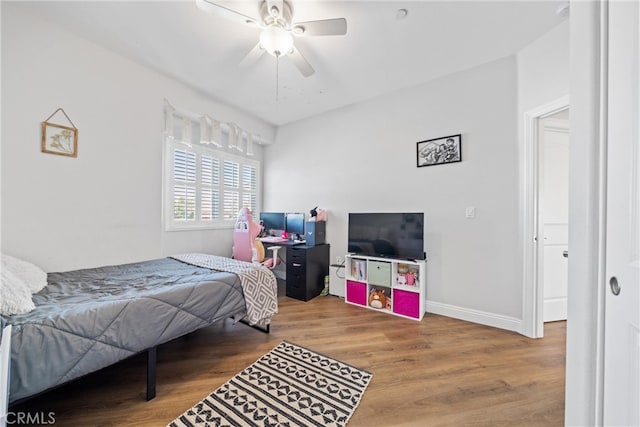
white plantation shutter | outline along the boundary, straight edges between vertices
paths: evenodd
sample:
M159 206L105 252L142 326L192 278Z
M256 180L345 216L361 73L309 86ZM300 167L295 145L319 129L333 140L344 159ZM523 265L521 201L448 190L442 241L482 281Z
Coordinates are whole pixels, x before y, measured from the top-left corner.
M190 221L195 220L196 202L196 189L193 187L177 185L174 185L173 190L174 197L173 210L173 219L178 221L183 220L188 220Z
M173 220L180 221L189 221L195 219L196 199L196 154L185 149L175 149L173 152L173 174L174 178L173 191Z
M225 190L224 193L223 211L224 219L235 219L240 208L239 197L238 192L234 191Z
M240 179L240 167L239 163L225 160L224 163L224 169L223 174L224 186L230 188L238 188Z
M185 149L184 150L176 149L174 152L174 175L176 180L186 182L195 183L196 169L195 161L196 155L192 152Z
M243 198L242 203L243 207L249 207L254 212L258 212L258 201L257 197L258 185L258 171L255 166L244 164L242 167L242 192Z
M260 163L253 159L249 159L230 153L211 144L192 143L188 146L181 142L165 137L166 150L165 183L165 229L170 230L219 228L233 227L239 210L243 207L248 207L254 212L258 212L259 198L259 171Z
M240 164L237 162L228 160L224 161L223 174L224 199L223 204L223 215L226 220L236 216L240 208L240 187L239 189L240 181Z
M220 207L220 191L219 187L220 177L219 179L220 172L219 159L208 155L202 155L201 160L201 182L202 186L201 209L201 220L208 221L219 220L221 216Z

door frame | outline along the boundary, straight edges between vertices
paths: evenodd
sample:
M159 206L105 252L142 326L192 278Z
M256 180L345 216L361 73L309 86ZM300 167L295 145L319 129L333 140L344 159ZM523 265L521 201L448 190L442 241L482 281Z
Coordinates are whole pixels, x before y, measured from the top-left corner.
M570 92L572 96L570 142L570 218L569 237L570 250L568 318L566 340L565 425L603 425L603 390L605 265L606 251L605 245L606 215L606 174L608 71L608 0L599 2L571 1L570 62ZM571 188L581 188L572 192Z
M561 111L568 109L570 104L568 95L560 98L524 113L524 185L523 232L522 236L523 250L523 269L522 334L531 338L542 338L544 333L543 314L543 298L542 279L539 274L539 266L541 245L538 244L540 234L539 215L539 169L540 161L539 138L539 128L540 120Z

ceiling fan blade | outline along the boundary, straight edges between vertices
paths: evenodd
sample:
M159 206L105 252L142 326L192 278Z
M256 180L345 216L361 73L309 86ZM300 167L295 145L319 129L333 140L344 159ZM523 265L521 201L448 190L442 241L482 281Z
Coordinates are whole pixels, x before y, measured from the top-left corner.
M265 51L258 42L247 55L243 59L239 64L240 67L247 67L252 65L262 56Z
M227 19L243 24L254 25L258 25L258 21L254 18L248 16L241 13L212 2L208 0L196 0L196 5L199 9L209 13L214 14Z
M293 51L288 55L294 64L299 70L304 77L308 77L315 73L315 71L313 68L304 57L297 48L293 47Z
M347 32L347 22L345 18L334 18L336 19L319 20L315 21L299 22L292 24L293 34L299 36L318 36L341 35L345 35Z

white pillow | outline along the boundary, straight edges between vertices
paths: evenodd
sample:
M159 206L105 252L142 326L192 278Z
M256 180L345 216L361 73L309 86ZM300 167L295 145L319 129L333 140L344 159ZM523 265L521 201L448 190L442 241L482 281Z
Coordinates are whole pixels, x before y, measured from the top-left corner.
M6 270L10 271L18 280L22 281L29 290L31 294L35 294L44 288L47 284L47 274L39 267L31 263L5 254L1 254L1 268L3 272Z
M2 268L0 275L0 315L9 316L15 314L20 314L27 313L36 308L31 298L31 293L28 287L25 286L23 282L10 271L8 269Z

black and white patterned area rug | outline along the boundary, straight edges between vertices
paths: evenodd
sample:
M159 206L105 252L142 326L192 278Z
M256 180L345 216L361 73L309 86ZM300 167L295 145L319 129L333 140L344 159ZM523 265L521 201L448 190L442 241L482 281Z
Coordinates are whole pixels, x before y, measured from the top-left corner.
M200 426L345 426L359 403L372 377L371 373L286 341L283 342L170 423L169 427Z

